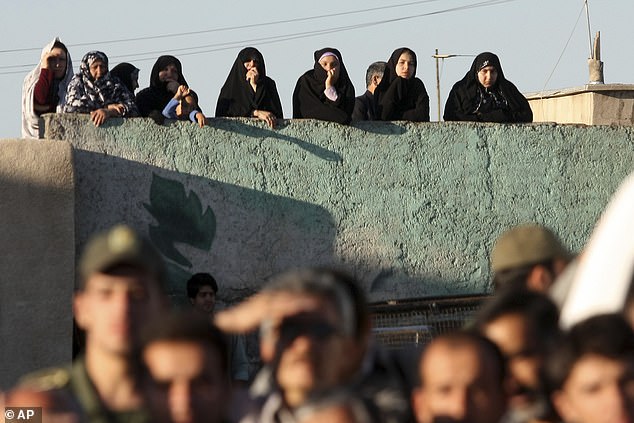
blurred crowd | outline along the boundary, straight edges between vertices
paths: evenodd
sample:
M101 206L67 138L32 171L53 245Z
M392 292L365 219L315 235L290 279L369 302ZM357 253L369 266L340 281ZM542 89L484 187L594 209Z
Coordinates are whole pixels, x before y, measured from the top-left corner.
M227 309L216 311L217 282L208 272L193 275L185 288L192 307L174 310L165 293L166 263L148 240L131 228L121 224L93 236L82 253L78 267L79 284L73 303L75 321L85 334L82 351L71 364L26 375L1 397L5 407L42 407L46 422L286 422L551 423L629 423L634 417L634 341L631 282L633 265L629 236L634 183L630 177L612 200L581 253L572 254L553 231L543 225L525 224L504 230L495 241L490 257L494 291L460 329L438 334L423 348L398 353L381 347L372 335L372 321L362 285L348 273L332 268L291 269L270 279L258 293ZM262 365L254 375L250 372L244 337L257 332Z

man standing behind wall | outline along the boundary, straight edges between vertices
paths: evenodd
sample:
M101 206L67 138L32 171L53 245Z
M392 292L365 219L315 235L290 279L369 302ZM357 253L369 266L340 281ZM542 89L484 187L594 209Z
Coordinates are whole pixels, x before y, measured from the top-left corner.
M196 311L213 319L218 289L217 282L210 273L196 273L187 282L187 292L190 302ZM245 337L242 335L229 335L229 365L230 375L233 382L245 386L249 380L249 364L246 349Z
M386 62L379 61L371 64L366 71L366 84L367 90L362 96L356 97L354 109L352 115L352 121L377 120L378 116L376 100L374 96L375 90L382 79L386 66Z
M165 268L162 258L149 242L127 226L120 225L97 235L90 240L83 253L79 263L80 287L74 298L74 310L77 323L86 333L85 353L76 360L71 368L46 370L24 378L23 386L43 390L61 390L68 393L78 404L82 414L81 421L98 422L148 422L149 418L143 402L135 352L139 344L139 334L141 325L158 317L166 310L167 300L163 288Z

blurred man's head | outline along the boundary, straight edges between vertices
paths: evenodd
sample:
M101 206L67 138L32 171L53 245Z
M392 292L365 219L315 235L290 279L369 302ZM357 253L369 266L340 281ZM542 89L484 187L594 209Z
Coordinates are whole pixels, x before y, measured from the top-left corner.
M285 273L274 280L264 288L268 292L291 294L289 301L311 300L314 307L291 315L284 316L280 319L269 319L261 325L261 354L264 361L271 363L274 369L276 382L283 394L287 405L294 407L299 405L312 395L323 392L346 383L359 371L363 356L366 350L369 330L369 319L364 296L356 282L346 275L329 270L303 270Z
M516 291L512 290L496 295L486 302L476 315L475 322L476 329L497 345L506 359L511 382L509 408L511 421L526 421L542 417L548 411L547 402L543 396L543 387L540 379L544 359L547 352L557 341L560 334L558 323L559 314L556 306L546 295L533 291Z
M215 310L216 297L218 289L217 282L210 273L195 273L187 282L187 292L191 305L197 310L207 314L213 314L214 308Z
M130 354L137 344L139 329L143 323L158 316L167 304L163 288L165 268L162 258L149 242L127 226L119 225L92 238L85 248L79 263L80 286L74 300L75 317L78 325L86 331L87 350L94 349L110 354Z
M73 399L69 392L61 389L51 390L41 390L34 387L18 387L6 393L4 401L0 392L0 406L3 410L14 407L18 407L25 411L31 411L37 414L29 419L24 418L17 415L18 410L12 410L15 412L14 417L15 421L25 420L45 422L68 423L77 423L81 421L81 411L77 404ZM14 421L6 417L5 422ZM35 408L41 408L41 415Z
M220 422L224 419L227 409L229 382L227 370L228 353L226 341L222 333L198 313L186 313L167 316L154 322L145 332L142 353L143 361L151 378L148 389L149 403L157 421L176 423Z
M621 315L600 315L585 320L572 327L549 356L545 368L546 383L555 407L564 422L585 423L613 423L632 422L634 418L634 332Z
M497 423L506 411L506 397L504 389L505 367L502 355L494 344L482 336L467 332L456 332L438 337L427 346L421 357L419 365L420 386L412 394L413 409L418 423Z
M570 255L556 235L546 227L534 224L527 224L514 227L506 231L497 239L491 254L491 267L494 274L494 284L496 289L526 288L540 292L546 293L557 277L562 273L569 261Z

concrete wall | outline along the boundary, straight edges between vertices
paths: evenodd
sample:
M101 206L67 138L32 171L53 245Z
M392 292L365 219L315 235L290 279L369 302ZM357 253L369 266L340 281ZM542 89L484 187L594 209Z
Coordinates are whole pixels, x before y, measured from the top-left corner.
M161 127L146 119L116 119L97 129L82 115L46 115L46 138L69 140L74 147L76 178L76 241L81 248L90 233L124 220L148 234L169 261L172 275L171 291L177 300L183 300L184 282L192 272L211 271L221 283L220 299L230 302L254 292L266 278L291 266L337 264L353 271L362 279L372 301L481 293L489 289L489 255L494 239L509 226L530 221L544 223L558 232L569 247L576 251L584 244L599 214L620 182L632 169L634 128L454 123L362 123L351 127L310 120L285 121L276 131L248 119L213 119L203 130L188 122L170 122Z
M597 84L540 93L530 93L526 95L534 115L534 122L554 122L562 124L573 123L591 125L625 125L630 126L634 125L634 85L628 84Z
M71 303L74 275L74 184L71 146L67 142L12 140L0 140L0 364L0 389L9 387L25 372L70 361L72 349L72 320Z

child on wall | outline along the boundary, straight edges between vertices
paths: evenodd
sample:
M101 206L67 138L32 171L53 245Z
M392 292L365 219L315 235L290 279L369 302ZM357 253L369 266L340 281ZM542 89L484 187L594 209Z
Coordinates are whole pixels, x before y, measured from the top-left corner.
M175 95L167 104L162 112L163 116L170 119L187 120L197 123L201 128L205 126L206 122L206 118L203 113L198 110L198 97L196 93L185 85L180 85L177 90Z

